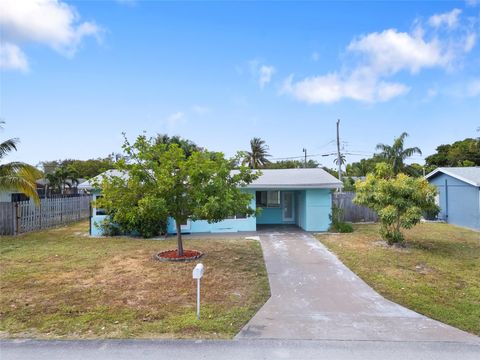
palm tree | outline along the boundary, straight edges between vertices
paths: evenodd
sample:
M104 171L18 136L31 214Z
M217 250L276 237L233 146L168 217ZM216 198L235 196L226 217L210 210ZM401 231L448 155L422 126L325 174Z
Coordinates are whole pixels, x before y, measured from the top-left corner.
M422 154L421 150L417 147L413 147L404 149L404 143L407 136L408 138L408 133L404 132L398 137L394 139L394 142L392 146L380 143L376 147L377 150L381 150L378 156L382 158L392 165L394 173L397 174L401 172L405 169L404 161L408 158L415 154Z
M62 166L57 168L54 172L46 175L46 179L48 180L48 187L53 190L57 189L61 194L64 194L66 187L70 188L78 186L78 176L75 170L74 170L69 167Z
M346 162L346 158L344 154L340 154L340 161L341 165L344 165ZM337 166L339 161L337 156L333 161Z
M248 166L253 169L256 169L264 167L270 162L267 158L271 155L268 152L269 148L266 144L265 141L260 138L254 137L250 142L250 151L245 151L245 156L244 163L249 165Z
M0 191L17 191L23 193L31 198L38 203L39 199L36 186L36 180L41 176L41 172L33 166L20 162L9 162L11 163L0 164ZM8 139L0 143L0 162L5 158L7 154L14 150L17 151L17 143L20 141L16 138ZM4 121L0 121L0 129L3 128Z

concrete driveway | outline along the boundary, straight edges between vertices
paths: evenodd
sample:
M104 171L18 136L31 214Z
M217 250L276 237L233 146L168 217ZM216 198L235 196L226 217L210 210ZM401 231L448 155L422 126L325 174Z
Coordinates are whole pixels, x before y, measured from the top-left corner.
M480 338L421 315L383 298L344 265L316 239L308 233L289 228L271 232L260 232L260 239L263 250L271 288L271 297L235 338L240 339L290 339L410 341L439 341L480 343Z

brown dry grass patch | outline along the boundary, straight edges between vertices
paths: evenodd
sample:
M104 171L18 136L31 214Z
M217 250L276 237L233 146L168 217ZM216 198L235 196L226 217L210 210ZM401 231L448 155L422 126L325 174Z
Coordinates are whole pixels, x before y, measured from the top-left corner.
M229 338L236 334L269 297L268 280L259 243L241 237L224 239L213 237L185 241L185 247L202 251L205 255L197 261L176 263L160 262L153 259L154 253L176 247L174 240L145 240L121 237L115 238L91 238L83 236L87 230L87 223L83 222L71 226L15 237L1 237L0 242L1 279L0 288L0 330L4 337L86 338L167 337ZM199 322L195 320L195 284L190 273L197 262L205 264L205 276L202 282L202 318Z

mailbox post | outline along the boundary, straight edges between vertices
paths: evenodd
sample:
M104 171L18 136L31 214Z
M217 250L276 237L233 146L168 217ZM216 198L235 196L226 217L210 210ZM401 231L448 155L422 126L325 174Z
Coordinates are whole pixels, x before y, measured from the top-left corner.
M202 277L204 272L204 268L203 264L199 263L195 267L192 272L192 277L197 280L197 299L196 316L198 320L200 317L200 280Z

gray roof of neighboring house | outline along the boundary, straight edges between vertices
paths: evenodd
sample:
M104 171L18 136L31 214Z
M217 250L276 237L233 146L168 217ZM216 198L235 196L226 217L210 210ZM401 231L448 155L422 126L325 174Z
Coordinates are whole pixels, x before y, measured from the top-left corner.
M50 183L48 179L44 178L43 178L36 180L36 184L42 186L48 185ZM78 180L77 178L78 184L80 184L86 181L87 180L83 178L79 178ZM72 183L70 179L68 179L67 178L66 183L71 185Z
M343 186L342 182L321 168L302 168L298 169L261 169L262 174L259 178L247 186L247 188L264 189L272 189L276 188L281 189L296 189L319 188L338 188ZM104 173L97 176L89 181L82 183L77 187L80 189L92 189L92 184L95 180L99 180L101 176L126 176L125 174L117 170L109 170Z
M441 167L436 169L430 173L426 175L426 179L433 177L439 173L443 173L450 176L467 183L480 188L480 167Z

